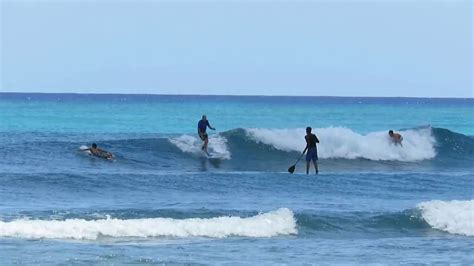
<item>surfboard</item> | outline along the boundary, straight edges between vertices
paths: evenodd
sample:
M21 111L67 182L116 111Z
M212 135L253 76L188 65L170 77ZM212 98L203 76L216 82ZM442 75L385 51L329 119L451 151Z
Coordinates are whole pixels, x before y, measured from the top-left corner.
M79 149L80 149L80 151L84 152L84 153L92 156L92 153L88 149L90 148L84 145L81 145Z

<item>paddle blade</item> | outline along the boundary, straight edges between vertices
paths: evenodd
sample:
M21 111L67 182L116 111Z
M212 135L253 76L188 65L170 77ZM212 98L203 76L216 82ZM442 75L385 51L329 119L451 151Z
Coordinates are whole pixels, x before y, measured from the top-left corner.
M289 173L293 173L295 170L295 166L297 165L294 165L290 167L289 166L288 171Z

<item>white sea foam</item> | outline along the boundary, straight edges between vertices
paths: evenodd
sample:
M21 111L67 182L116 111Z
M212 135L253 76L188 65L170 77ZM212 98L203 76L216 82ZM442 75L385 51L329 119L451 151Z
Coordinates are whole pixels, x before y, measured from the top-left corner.
M459 234L469 236L474 236L474 200L462 201L452 200L454 201L446 201L434 200L432 201L424 202L419 204L418 207L421 210L423 219L433 228L445 231L454 234Z
M269 237L281 235L297 234L296 221L292 211L286 208L281 208L277 210L245 218L237 217L195 218L183 219L161 218L131 219L124 220L111 218L95 220L74 219L62 220L28 220L24 219L7 222L0 221L0 237L13 237L33 239L45 238L60 239L73 239L96 240L99 236L116 237L136 237L140 238L151 237L202 237L221 238L231 236L258 237Z
M181 151L198 155L202 155L204 153L201 149L203 143L199 138L188 135L182 135L182 136L174 138L169 139L170 142L178 147ZM214 135L210 136L209 135L208 151L216 154L218 158L225 159L231 159L231 154L227 146L227 139L219 135Z
M348 159L363 158L373 160L384 160L415 161L434 158L436 154L434 148L435 140L431 133L431 128L426 128L414 130L405 130L401 132L404 138L402 147L393 144L390 140L387 131L379 132L373 132L366 135L359 134L349 129L340 127L331 127L329 128L317 128L312 131L318 136L320 143L318 146L318 154L320 158L344 158ZM253 128L245 130L248 136L257 142L271 145L278 150L287 151L302 151L306 144L304 138L305 132L305 128L295 129L267 129Z

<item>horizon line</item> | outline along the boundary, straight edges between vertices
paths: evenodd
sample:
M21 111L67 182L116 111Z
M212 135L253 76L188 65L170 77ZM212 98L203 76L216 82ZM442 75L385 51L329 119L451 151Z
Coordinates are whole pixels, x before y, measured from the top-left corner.
M335 98L390 98L423 99L474 99L474 97L439 97L417 96L347 96L315 95L256 95L258 94L253 95L219 94L167 94L145 93L123 93L119 92L113 93L104 93L90 92L86 93L70 92L20 92L6 91L4 92L0 91L0 94L45 94L58 95L62 94L71 95L113 95L150 96L203 96L226 97L289 97L302 98L306 97Z

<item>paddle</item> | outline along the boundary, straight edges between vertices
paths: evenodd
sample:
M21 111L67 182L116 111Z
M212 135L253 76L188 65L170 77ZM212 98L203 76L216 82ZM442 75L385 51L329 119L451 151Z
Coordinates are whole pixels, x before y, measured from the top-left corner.
M293 173L295 170L296 164L300 161L304 154L303 152L297 160L295 164L288 168L288 172L291 173Z

